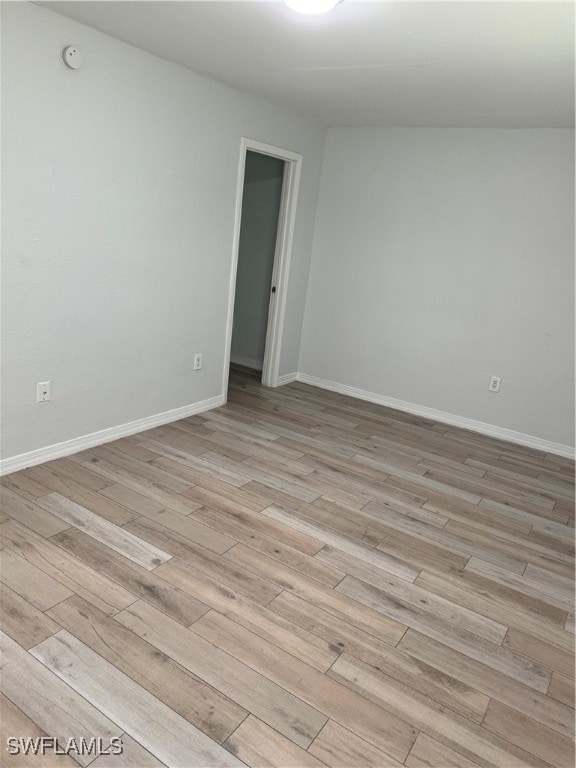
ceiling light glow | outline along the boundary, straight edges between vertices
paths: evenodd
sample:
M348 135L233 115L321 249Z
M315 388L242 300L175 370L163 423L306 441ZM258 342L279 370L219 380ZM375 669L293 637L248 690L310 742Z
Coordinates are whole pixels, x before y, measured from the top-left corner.
M292 9L300 13L311 15L325 13L333 9L341 0L284 0L285 4Z

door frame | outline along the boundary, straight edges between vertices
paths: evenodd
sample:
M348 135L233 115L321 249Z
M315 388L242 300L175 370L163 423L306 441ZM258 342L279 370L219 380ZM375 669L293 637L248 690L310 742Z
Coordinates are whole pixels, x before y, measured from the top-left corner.
M277 291L270 293L270 299L262 375L262 382L265 386L278 387L280 360L284 327L288 282L302 163L302 155L254 140L242 137L240 144L240 153L234 227L232 262L231 266L222 395L226 403L228 384L237 271L238 265L246 154L250 150L285 161L271 288L275 287Z

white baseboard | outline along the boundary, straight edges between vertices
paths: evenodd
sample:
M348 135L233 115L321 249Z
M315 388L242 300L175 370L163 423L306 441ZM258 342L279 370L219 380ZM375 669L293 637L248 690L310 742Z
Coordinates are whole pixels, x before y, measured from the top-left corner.
M231 355L230 362L239 365L252 369L260 371L264 370L263 369L263 361L252 359L237 355Z
M464 417L377 394L367 391L300 373L289 373L278 378L279 386L297 381L427 418L439 422L469 430L492 437L568 458L575 458L575 449L571 447ZM222 395L96 432L5 459L0 462L0 476L66 456L184 418L225 405L225 399Z
M4 475L69 455L178 420L224 405L225 401L224 397L219 396L117 426L109 428L11 457L0 461L0 475Z
M293 382L297 380L298 374L295 372L291 372L293 373L286 374L278 377L278 386L282 386Z
M476 432L494 438L553 454L574 459L576 454L575 448L504 428L441 411L385 396L301 373L296 373L297 381L342 394L427 418L438 422Z

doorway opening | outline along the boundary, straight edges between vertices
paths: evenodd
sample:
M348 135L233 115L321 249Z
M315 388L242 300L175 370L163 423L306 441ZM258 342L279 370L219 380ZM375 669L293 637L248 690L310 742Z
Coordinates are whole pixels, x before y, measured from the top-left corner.
M233 261L231 275L223 395L226 400L231 365L260 381L266 386L274 387L279 385L279 372L290 258L301 164L301 156L283 149L243 138L241 145L235 224Z

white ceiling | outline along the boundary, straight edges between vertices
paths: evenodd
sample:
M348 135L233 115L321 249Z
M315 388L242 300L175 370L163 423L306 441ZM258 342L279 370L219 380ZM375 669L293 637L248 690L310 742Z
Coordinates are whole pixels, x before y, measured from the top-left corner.
M573 127L574 123L574 4L570 2L453 1L397 2L345 0L327 15L310 17L294 13L279 0L235 1L98 2L68 0L41 4L132 44L226 84L248 92L329 126Z

